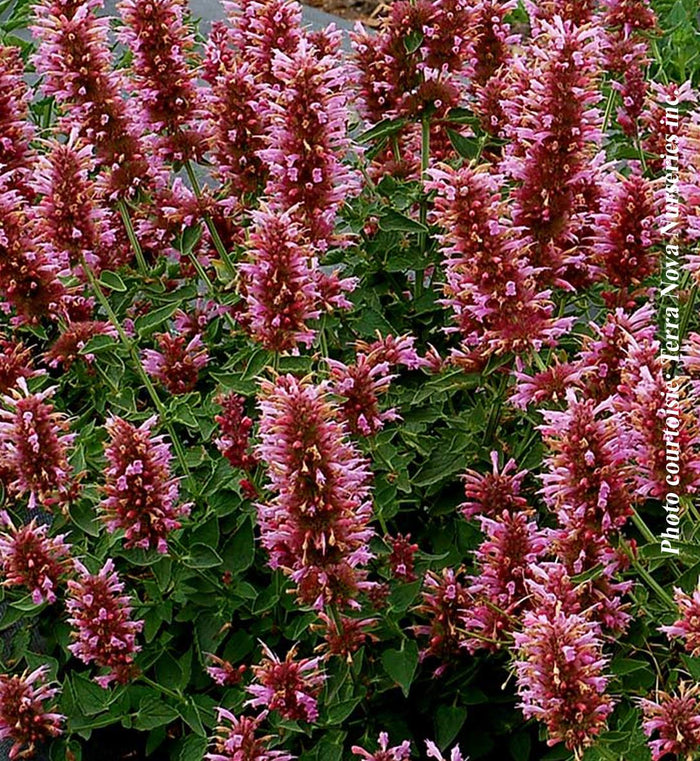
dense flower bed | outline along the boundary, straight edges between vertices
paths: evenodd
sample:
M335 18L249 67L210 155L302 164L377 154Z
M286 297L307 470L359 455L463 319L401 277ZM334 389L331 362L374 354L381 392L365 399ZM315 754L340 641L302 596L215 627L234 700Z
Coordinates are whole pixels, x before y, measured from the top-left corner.
M172 759L176 761L407 761L413 757L526 761L692 759L700 752L700 516L692 501L700 486L700 341L695 304L700 274L700 112L698 108L698 33L693 2L651 5L645 0L395 0L376 32L356 28L346 55L338 30L309 31L294 0L226 2L227 18L200 37L182 0L120 0L115 23L101 14L102 0L44 0L15 8L0 44L0 486L0 630L0 736L11 759ZM677 222L669 225L669 173L677 177ZM12 35L28 24L31 43Z

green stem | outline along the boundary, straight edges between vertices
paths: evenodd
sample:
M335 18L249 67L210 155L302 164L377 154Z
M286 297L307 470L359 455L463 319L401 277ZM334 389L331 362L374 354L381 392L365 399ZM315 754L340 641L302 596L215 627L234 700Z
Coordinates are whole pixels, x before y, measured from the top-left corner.
M623 541L621 545L629 558L633 567L640 576L657 594L671 609L675 609L675 602L671 596L653 577L646 568L643 567L627 544Z
M173 427L167 418L167 411L149 377L143 368L140 358L132 340L127 335L104 293L95 275L83 257L82 262L83 269L97 300L103 308L116 331L120 340L129 353L135 369L147 391L162 421L169 433L181 469L190 483L191 492L193 483L191 474L187 464L184 451Z
M612 114L612 111L616 93L615 89L611 86L606 105L603 124L603 133L606 133Z
M494 435L500 421L501 414L506 387L509 377L507 373L503 373L500 379L498 388L496 401L491 409L486 429L484 434L483 443L485 445L490 442Z
M206 212L203 217L214 246L230 277L234 278L236 274L235 268L226 248L210 215ZM190 161L186 161L185 168L193 191L198 199L201 199L202 194L200 185Z
M695 283L691 289L687 304L682 316L679 328L679 343L683 342L692 315L697 297L698 289L697 283Z
M127 233L127 236L134 253L140 273L145 277L148 273L148 267L140 244L137 238L129 212L125 202L121 199L116 203Z
M154 688L177 701L183 703L187 702L183 695L177 693L152 680L143 674L141 674L140 679L146 684Z
M428 116L424 114L421 121L421 179L423 183L428 179L427 172L429 167L430 151L430 120ZM422 295L424 284L424 267L422 267L416 271L415 294L416 300ZM420 205L420 224L427 227L427 204L425 196L425 191L423 189ZM424 231L419 234L419 246L421 257L424 258L426 254L428 236Z

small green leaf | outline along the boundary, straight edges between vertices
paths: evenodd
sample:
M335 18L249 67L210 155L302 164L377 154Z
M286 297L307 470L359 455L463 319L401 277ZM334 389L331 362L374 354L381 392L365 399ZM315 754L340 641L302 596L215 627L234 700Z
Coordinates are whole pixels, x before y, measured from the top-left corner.
M435 721L436 743L441 750L443 750L452 743L464 724L467 716L467 709L459 706L442 705L437 708L435 715Z
M164 702L161 698L152 697L148 696L140 704L134 720L134 728L141 730L150 730L160 726L168 725L178 718L179 714L173 707Z
M411 218L392 209L390 209L381 216L378 221L379 228L384 231L394 231L414 233L414 232L427 233L428 229L425 225Z
M117 273L105 269L100 275L99 281L101 285L113 291L120 292L125 292L127 288L122 279Z
M179 305L177 301L172 303L151 311L139 317L135 320L135 328L140 333L146 333L153 330L171 317L175 312Z
M210 546L200 543L195 543L190 549L189 555L185 560L186 565L193 568L199 568L201 569L215 567L219 565L223 562L221 556Z
M470 160L475 158L480 154L483 143L482 138L466 137L456 131L448 129L447 132L451 143L457 153L462 157Z
M359 143L363 144L372 142L390 136L399 132L406 124L406 119L396 119L388 120L382 121L374 127L361 134L357 139Z
M382 663L386 672L402 689L404 696L408 696L415 672L418 664L419 656L417 644L411 640L405 643L403 650L390 649L383 652L381 658Z

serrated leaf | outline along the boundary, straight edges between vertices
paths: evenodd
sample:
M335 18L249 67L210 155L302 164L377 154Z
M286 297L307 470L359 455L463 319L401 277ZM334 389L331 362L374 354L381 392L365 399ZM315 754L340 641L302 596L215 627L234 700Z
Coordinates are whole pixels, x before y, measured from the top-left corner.
M140 333L147 333L159 326L171 317L179 307L178 301L156 309L138 317L135 321L135 328Z
M133 723L134 729L145 730L150 730L160 726L165 726L176 720L179 716L178 711L159 698L149 696L143 700L140 704Z
M382 121L374 127L361 134L357 139L360 144L364 144L390 136L399 132L406 124L406 119L398 119L388 120Z
M403 650L390 649L383 652L381 657L381 661L387 674L400 686L406 698L409 693L411 684L418 664L419 656L417 644L414 641L410 640L405 642Z

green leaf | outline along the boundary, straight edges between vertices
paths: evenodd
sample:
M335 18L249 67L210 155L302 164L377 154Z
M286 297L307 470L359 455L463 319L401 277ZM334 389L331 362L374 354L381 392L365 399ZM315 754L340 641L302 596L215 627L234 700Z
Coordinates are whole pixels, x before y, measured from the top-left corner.
M381 658L382 664L386 672L401 688L405 697L409 694L411 684L418 664L419 656L417 644L414 641L410 640L405 642L403 650L390 649L383 652Z
M105 269L100 275L99 281L101 285L113 291L120 292L125 292L127 288L122 279L117 273Z
M435 715L435 721L436 743L442 751L451 744L463 726L467 716L467 709L460 706L441 705L437 709Z
M210 546L200 543L195 543L190 549L189 555L184 562L190 567L204 569L218 566L223 562L221 556Z
M207 741L205 737L191 735L184 740L177 756L177 761L202 761L202 759L207 747Z
M135 320L135 328L140 334L147 333L153 330L171 317L179 307L179 302L172 303L151 311L139 317Z
M135 716L133 725L135 729L144 730L150 730L160 726L168 725L178 718L179 712L159 698L148 696L139 705L138 711Z
M476 158L480 153L483 143L482 138L470 137L466 137L456 131L448 129L447 132L451 143L457 153L462 157L470 160Z
M407 35L404 39L404 45L406 52L410 54L415 52L420 46L424 40L424 36L421 32L414 30Z
M108 690L102 688L97 683L78 674L74 674L72 680L72 685L77 702L83 713L90 716L100 713L107 709L112 699L112 693Z
M249 568L253 564L255 553L255 541L252 520L247 518L227 543L223 551L224 557L223 561L225 569L234 573L241 572Z
M423 233L427 233L428 229L425 225L411 218L392 209L390 209L381 216L378 221L379 228L384 231L395 231L412 233L416 232Z
M112 350L119 345L118 341L113 337L105 334L102 334L91 337L83 347L79 349L79 354L83 355L98 354L103 352Z
M382 121L374 127L361 134L357 139L359 143L364 144L390 136L399 132L407 123L405 119L398 119L388 120Z
M520 732L512 736L509 742L509 749L513 761L529 761L531 753L531 746L532 744L530 735L524 732Z

